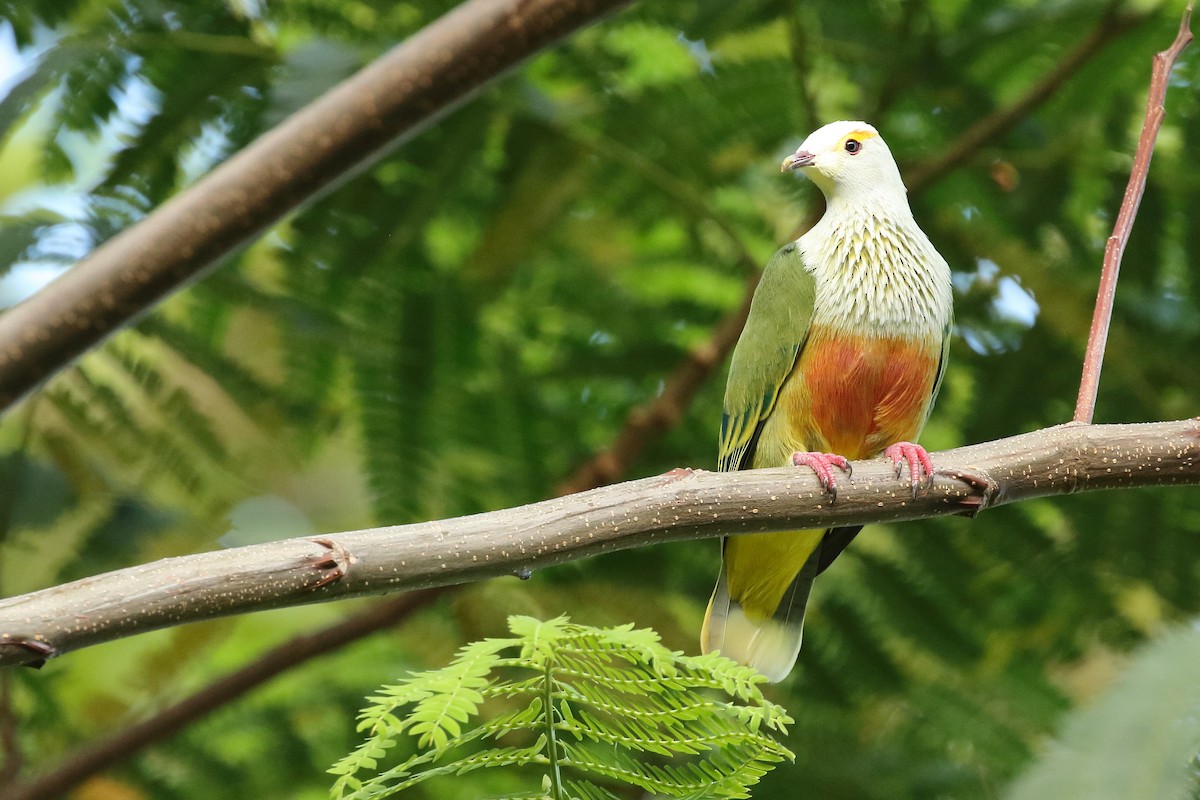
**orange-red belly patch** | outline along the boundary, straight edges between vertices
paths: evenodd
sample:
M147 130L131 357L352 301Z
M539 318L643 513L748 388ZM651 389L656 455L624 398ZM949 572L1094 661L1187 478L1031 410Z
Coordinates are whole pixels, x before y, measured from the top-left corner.
M940 353L940 343L897 337L852 336L821 329L813 329L780 399L797 441L810 441L816 433L824 448L852 459L873 457L892 442L915 439L923 423L930 402Z

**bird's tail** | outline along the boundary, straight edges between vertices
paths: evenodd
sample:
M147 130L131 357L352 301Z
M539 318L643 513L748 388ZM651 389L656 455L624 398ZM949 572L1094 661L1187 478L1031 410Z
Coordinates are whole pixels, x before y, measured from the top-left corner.
M792 670L801 646L805 610L813 581L821 569L820 550L825 531L803 531L798 532L737 537L724 542L724 563L707 610L701 637L702 650L706 653L718 650L727 657L755 668L773 682L781 681Z

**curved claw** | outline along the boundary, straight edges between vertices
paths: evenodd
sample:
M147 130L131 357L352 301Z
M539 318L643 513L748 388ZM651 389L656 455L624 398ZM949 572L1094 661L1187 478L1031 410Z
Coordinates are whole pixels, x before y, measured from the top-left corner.
M853 474L851 463L844 457L837 454L814 452L797 452L792 454L792 463L796 466L807 466L813 470L822 488L829 495L831 503L837 501L837 480L832 468L836 467L846 472L848 478Z
M891 459L894 465L897 479L902 475L902 461L908 461L909 475L913 499L917 498L919 486L927 481L931 482L934 472L934 466L928 453L922 446L904 441L891 445L884 450L884 455Z

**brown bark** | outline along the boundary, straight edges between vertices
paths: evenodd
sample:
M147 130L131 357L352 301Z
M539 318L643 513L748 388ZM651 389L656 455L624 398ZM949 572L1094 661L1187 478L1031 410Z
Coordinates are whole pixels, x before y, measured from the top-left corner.
M398 624L439 597L446 589L434 588L408 593L378 604L364 612L337 622L325 628L290 640L247 664L140 722L79 749L52 770L28 782L9 787L2 792L3 800L44 800L64 794L89 778L130 757L150 743L172 736L192 723L300 663L331 652L378 631Z
M35 663L79 648L151 630L224 615L407 589L460 583L507 574L526 576L533 570L606 552L660 542L770 531L903 520L966 512L1041 496L1136 486L1200 484L1200 421L1091 426L1074 423L935 454L940 474L914 499L887 460L856 462L853 478L841 482L837 503L830 503L811 472L789 468L722 473L683 470L515 508L453 519L297 539L161 560L0 601L0 666Z

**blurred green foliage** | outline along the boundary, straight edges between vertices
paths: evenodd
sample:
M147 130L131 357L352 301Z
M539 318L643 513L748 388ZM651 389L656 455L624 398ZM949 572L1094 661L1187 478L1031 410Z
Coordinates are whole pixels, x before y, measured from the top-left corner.
M1173 629L1137 653L1114 686L1089 705L1068 715L1061 734L1036 764L1011 785L1005 796L1010 800L1039 800L1051 797L1085 797L1095 800L1137 797L1179 800L1188 796L1189 786L1199 789L1195 743L1200 740L1200 681L1195 680L1195 665L1200 658L1200 625Z
M812 214L819 193L775 166L817 125L836 118L864 118L879 127L907 171L941 156L974 121L1004 109L1047 73L1110 10L1093 1L873 0L867 3L694 0L639 4L541 55L386 159L282 223L238 257L66 371L0 421L0 590L11 595L146 560L240 542L462 514L539 499L618 432L630 410L658 395L669 372L739 304L749 273ZM1200 508L1194 490L1132 491L1024 503L980 516L869 528L818 585L796 676L770 694L797 720L785 743L798 757L766 778L758 795L860 798L993 798L1034 756L1067 710L1100 692L1122 671L1129 649L1200 610ZM0 78L0 301L6 306L156 206L283 117L453 5L450 1L316 0L210 3L157 0L0 0L0 43L14 71ZM1119 34L1038 108L911 199L918 219L956 271L958 329L946 383L923 440L930 449L996 438L1069 419L1104 241L1123 190L1143 110L1151 55L1172 40L1180 8L1136 4L1145 21ZM501 633L508 613L654 627L669 647L692 651L718 559L715 542L652 547L468 588L396 629L292 672L82 788L86 798L324 798L327 766L353 746L353 719L364 692L405 672L443 665L463 642ZM1097 421L1173 419L1200 413L1200 224L1200 52L1192 48L1177 68L1141 214L1127 252L1098 407ZM6 673L26 776L51 767L75 747L139 719L276 644L361 607L351 602L199 624L85 650L33 672ZM722 378L715 374L666 435L651 442L629 477L713 463Z

